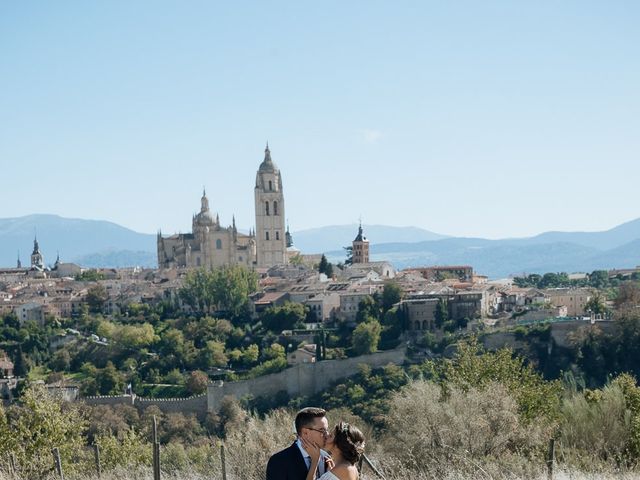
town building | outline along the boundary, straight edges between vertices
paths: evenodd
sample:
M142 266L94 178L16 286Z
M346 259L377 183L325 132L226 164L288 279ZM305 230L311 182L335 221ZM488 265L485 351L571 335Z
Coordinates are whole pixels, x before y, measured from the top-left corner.
M14 365L11 361L5 351L0 350L0 378L10 378L14 376Z
M473 267L466 265L455 265L451 266L438 266L415 268L407 269L410 271L416 272L423 276L427 281L436 282L440 282L449 279L456 279L462 282L473 282Z
M591 290L587 288L555 288L544 290L544 294L549 298L549 302L554 306L567 306L567 316L572 317L582 316L586 314L586 305L591 298L592 294Z

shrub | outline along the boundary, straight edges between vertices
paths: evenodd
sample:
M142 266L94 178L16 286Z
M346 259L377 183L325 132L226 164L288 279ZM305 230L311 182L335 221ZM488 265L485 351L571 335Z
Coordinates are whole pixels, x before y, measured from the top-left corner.
M449 463L457 457L476 459L487 457L497 458L517 451L528 451L545 443L548 436L544 428L524 425L520 418L516 401L502 385L493 384L482 390L471 388L465 391L453 385L445 395L441 387L431 382L415 381L393 395L387 420L387 426L382 441L384 454L397 462L422 471L431 471Z

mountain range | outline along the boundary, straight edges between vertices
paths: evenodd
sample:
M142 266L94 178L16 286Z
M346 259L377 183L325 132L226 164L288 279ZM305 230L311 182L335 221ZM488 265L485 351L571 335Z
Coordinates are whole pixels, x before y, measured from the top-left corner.
M591 271L597 269L630 268L640 264L640 218L601 232L547 232L531 237L494 240L475 238L452 237L415 227L396 227L380 225L364 225L364 232L371 242L371 260L388 260L398 268L423 265L470 264L479 273L494 278L515 274L528 273ZM73 219L50 215L31 215L17 218L0 219L0 266L14 266L19 252L23 265L28 265L35 235L48 264L53 264L58 252L62 262L73 262L88 267L156 266L156 235L136 232L108 221ZM345 259L344 246L350 245L358 230L357 224L313 228L292 233L296 247L306 253L326 253L329 259L336 262Z

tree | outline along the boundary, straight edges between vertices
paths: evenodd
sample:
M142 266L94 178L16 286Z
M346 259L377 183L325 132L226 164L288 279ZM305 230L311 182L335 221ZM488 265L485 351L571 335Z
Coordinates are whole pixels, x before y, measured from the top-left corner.
M18 377L23 377L27 375L29 371L29 366L21 345L19 345L17 351L14 364L14 374Z
M464 389L488 387L496 382L502 384L511 393L518 404L520 416L528 422L540 417L552 418L557 412L557 408L562 387L558 381L548 382L520 357L515 357L510 349L502 349L496 352L486 352L475 339L459 345L455 356L451 359L446 359L434 367L443 385L452 384Z
M242 351L242 361L245 365L249 365L254 364L258 361L259 355L259 348L256 344L252 344Z
M66 471L74 469L72 459L83 447L82 435L86 426L86 420L77 404L63 402L54 398L40 386L33 386L26 389L23 393L20 406L11 406L11 415L5 416L0 406L0 443L3 453L13 455L19 467L22 478L46 478L51 469L54 461L51 451L54 447L58 448Z
M436 308L434 316L435 316L435 325L438 329L442 328L448 320L448 314L447 301L443 299L439 299Z
M109 296L104 286L100 284L96 284L88 289L85 299L91 313L103 313L104 309L104 305L108 300Z
M369 295L361 300L358 306L358 311L356 315L356 321L359 323L363 321L368 318L380 319L381 314L381 310L379 304L373 296Z
M205 347L199 350L198 355L200 367L206 369L213 367L223 367L227 365L228 359L225 353L225 347L224 343L217 341L211 340L206 343Z
M600 289L606 288L610 285L608 272L605 270L597 270L592 272L589 276L589 286Z
M262 323L267 330L279 333L285 330L290 330L296 328L302 328L308 313L308 307L299 303L286 302L281 306L274 306L267 308L261 317Z
M345 251L346 257L344 264L345 266L349 266L353 264L353 247L351 246L346 246L348 247L343 247Z
M333 265L329 262L328 261L325 255L323 254L320 261L318 268L319 273L324 273L327 277L331 278L333 275Z
M325 273L328 263L326 256L323 253L318 267L319 274L320 273Z
M205 313L209 313L217 308L224 310L230 314L232 318L238 318L245 313L249 302L249 295L257 290L257 274L243 266L237 265L235 266L218 268L210 270L203 268L189 272L179 293L181 299L195 310Z
M190 372L185 385L189 393L193 395L201 394L206 391L209 379L206 373L198 370Z
M68 371L70 367L71 361L71 357L69 351L66 349L62 349L57 351L56 351L50 363L51 369L58 371Z
M637 282L627 281L621 284L618 289L617 295L615 299L615 305L617 309L632 308L640 304L640 287Z
M386 312L402 299L402 289L395 281L390 281L385 283L382 294L382 303L383 311Z
M289 263L293 265L298 266L302 265L304 262L304 260L301 254L299 253L297 253L297 254L290 258Z
M353 332L352 339L352 345L354 352L358 355L370 354L376 351L379 343L382 329L378 320L371 318L369 320L359 324Z
M594 314L595 315L601 315L607 312L607 308L605 302L603 298L598 291L593 295L592 295L585 305L585 310Z
M99 272L95 269L88 269L90 270L85 270L75 276L75 281L97 281L105 279L105 275Z
M96 377L96 381L99 393L102 395L107 395L120 394L124 392L124 375L116 369L113 363L109 360L105 368L98 370Z

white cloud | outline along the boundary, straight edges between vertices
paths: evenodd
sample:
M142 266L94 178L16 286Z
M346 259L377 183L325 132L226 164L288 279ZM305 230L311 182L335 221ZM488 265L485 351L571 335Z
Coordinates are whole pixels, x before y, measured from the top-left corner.
M381 131L373 129L360 129L358 132L362 139L367 143L372 144L377 142L384 135Z

